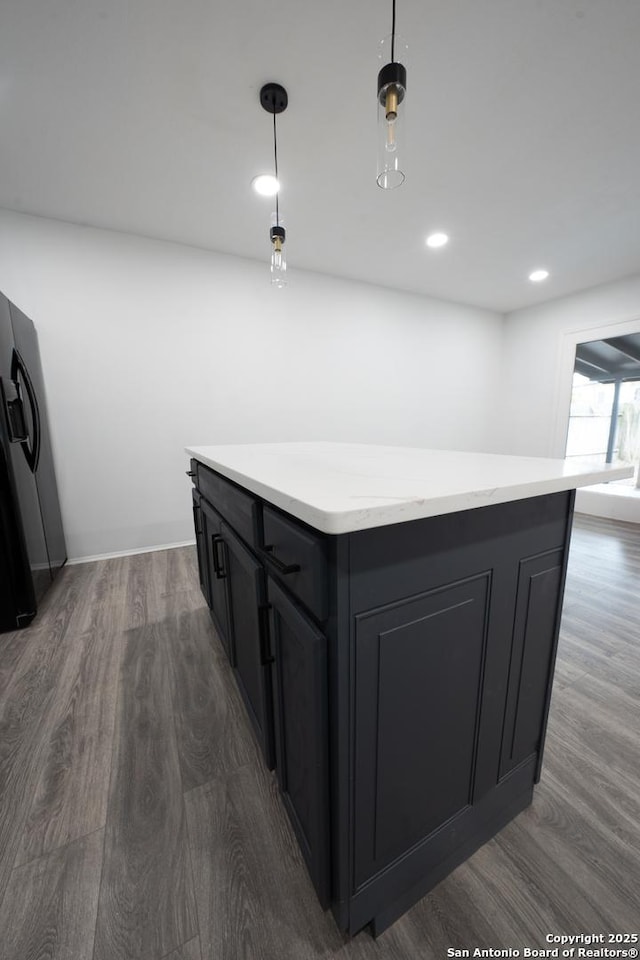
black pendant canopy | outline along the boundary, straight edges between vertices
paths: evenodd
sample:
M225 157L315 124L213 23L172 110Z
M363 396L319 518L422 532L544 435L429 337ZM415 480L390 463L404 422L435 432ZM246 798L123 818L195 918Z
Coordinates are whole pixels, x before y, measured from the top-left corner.
M277 114L281 113L287 108L288 102L288 97L286 89L281 85L274 82L266 83L261 89L260 94L260 101L264 109L271 114Z

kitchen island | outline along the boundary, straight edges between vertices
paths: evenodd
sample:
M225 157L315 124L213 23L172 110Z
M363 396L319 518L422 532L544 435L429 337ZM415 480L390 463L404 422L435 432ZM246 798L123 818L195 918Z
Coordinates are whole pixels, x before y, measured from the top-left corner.
M340 929L353 935L365 925L379 933L530 803L540 775L568 553L575 487L630 476L631 469L568 461L336 443L283 443L189 448L200 582L268 768L275 769L281 794L322 906L331 907Z

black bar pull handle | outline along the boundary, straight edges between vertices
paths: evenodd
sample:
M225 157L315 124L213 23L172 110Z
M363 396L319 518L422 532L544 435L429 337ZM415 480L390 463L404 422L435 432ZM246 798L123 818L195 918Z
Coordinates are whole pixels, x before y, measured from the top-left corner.
M224 549L225 545L222 536L218 534L214 534L212 537L212 550L215 575L217 579L225 579L227 575L226 571L224 569ZM222 560L220 555L218 552L218 546L222 547Z
M275 661L275 657L272 655L270 645L270 632L269 625L270 621L269 612L271 609L271 604L267 603L260 606L259 608L260 622L259 626L260 638L260 659L261 665L265 666Z
M196 476L196 472L190 470L185 472L187 476L192 478Z
M278 572L283 575L299 572L301 568L299 564L286 564L278 558L272 552L274 549L273 545L265 545L262 550L268 563Z

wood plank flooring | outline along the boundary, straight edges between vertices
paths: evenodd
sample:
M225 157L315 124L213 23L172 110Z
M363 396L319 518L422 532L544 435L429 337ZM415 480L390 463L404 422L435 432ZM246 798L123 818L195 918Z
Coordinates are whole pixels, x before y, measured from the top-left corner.
M532 805L375 941L365 932L346 941L319 907L271 775L263 768L225 657L199 591L194 548L183 548L66 568L49 594L37 622L26 630L0 636L0 958L8 960L432 960L447 958L447 948L544 948L546 933L640 933L640 527L576 516L543 774Z

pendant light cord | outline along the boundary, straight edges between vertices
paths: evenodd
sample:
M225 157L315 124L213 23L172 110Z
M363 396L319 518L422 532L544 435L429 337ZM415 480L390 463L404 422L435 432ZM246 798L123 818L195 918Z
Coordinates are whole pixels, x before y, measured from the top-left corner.
M391 44L391 61L395 63L395 41L396 19L396 0L392 0L392 21Z
M274 147L274 154L275 176L276 180L278 180L278 166L277 143L276 113L274 109L273 116L273 125ZM279 226L279 214L278 191L276 194L276 225Z

